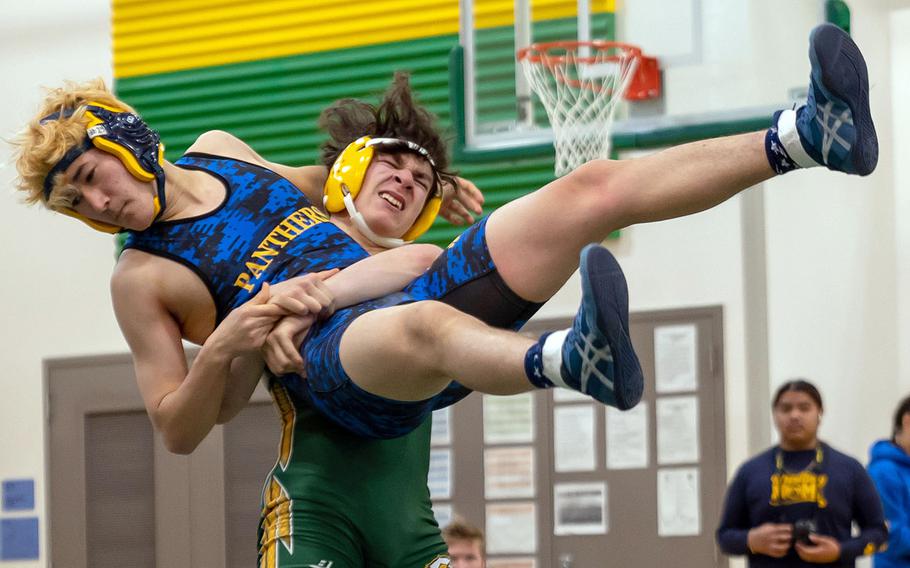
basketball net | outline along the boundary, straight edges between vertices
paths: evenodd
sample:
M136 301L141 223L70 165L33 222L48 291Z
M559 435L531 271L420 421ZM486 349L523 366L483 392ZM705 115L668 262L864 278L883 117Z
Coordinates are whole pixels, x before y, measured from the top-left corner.
M518 56L531 88L543 104L553 131L556 155L555 174L562 176L590 160L610 157L612 123L617 103L622 99L636 71L642 52L634 46L606 41L560 42L534 44L519 51Z

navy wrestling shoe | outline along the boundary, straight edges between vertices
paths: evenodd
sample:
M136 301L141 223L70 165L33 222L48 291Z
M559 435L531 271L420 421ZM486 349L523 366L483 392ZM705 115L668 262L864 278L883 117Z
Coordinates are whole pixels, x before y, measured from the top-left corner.
M835 25L825 24L815 27L810 36L809 56L811 64L810 85L807 103L796 111L796 125L802 148L812 160L833 170L864 176L872 173L878 161L878 141L869 106L868 72L862 53L847 33ZM791 151L791 157L799 164L804 157L793 156Z
M588 395L605 404L624 410L631 408L639 402L643 393L643 377L639 361L629 337L628 306L628 291L626 281L618 262L606 248L596 244L589 244L581 251L580 270L582 282L582 299L580 308L562 346L561 376L566 385Z

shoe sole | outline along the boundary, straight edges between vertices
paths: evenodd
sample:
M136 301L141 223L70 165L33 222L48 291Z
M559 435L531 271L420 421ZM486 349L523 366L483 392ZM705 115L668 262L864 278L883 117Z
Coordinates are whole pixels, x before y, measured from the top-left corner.
M852 161L855 172L862 176L869 175L876 168L878 157L878 141L870 110L868 98L868 72L864 58L860 50L847 33L832 24L825 24L815 28L810 37L810 59L814 73L817 68L820 75L816 79L827 92L824 93L829 100L835 98L846 103L852 114L856 137L852 151Z
M632 408L641 400L643 393L643 376L640 364L629 335L628 312L628 290L626 281L621 268L613 255L605 248L599 245L593 244L586 246L581 253L580 270L582 277L582 295L591 301L582 301L585 308L585 318L604 334L612 353L614 366L613 390L617 409L624 410Z

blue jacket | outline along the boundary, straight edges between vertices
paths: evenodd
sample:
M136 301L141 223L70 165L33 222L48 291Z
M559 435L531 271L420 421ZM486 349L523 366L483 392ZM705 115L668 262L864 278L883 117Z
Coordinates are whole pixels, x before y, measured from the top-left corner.
M910 568L910 456L891 441L882 440L875 443L870 450L870 463L867 469L877 488L883 504L885 516L890 524L890 534L887 550L874 556L874 568Z

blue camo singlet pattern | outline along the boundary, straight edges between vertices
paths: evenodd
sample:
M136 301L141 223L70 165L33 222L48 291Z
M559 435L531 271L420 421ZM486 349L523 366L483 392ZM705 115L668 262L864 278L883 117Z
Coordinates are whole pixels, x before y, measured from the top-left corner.
M421 300L440 300L454 290L496 269L486 245L484 219L471 227L446 249L427 271L415 279L403 292L338 310L329 318L314 324L301 351L306 367L306 379L294 374L282 375L281 380L292 395L305 398L324 415L355 434L365 437L387 439L404 435L420 425L433 410L453 404L472 392L455 381L434 397L420 401L398 401L372 394L362 389L348 377L340 361L340 346L343 335L354 320L369 311ZM519 328L523 321L514 321Z
M259 291L263 282L275 283L306 273L346 267L366 257L366 251L333 223L291 182L269 169L239 160L191 152L174 163L179 167L207 172L221 180L227 191L222 204L214 210L198 217L157 223L143 232L129 232L124 246L172 259L192 269L206 284L215 300L218 324L235 308L243 304Z

